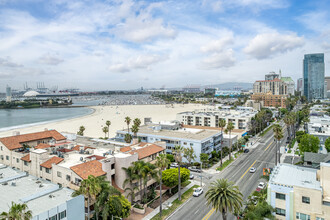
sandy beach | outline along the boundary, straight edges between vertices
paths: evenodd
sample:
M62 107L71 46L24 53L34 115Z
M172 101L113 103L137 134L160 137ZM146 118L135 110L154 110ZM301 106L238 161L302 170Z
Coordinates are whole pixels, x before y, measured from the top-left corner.
M204 109L210 106L208 106L197 104L188 104L182 105L178 104L173 107L162 105L133 105L111 106L96 106L92 107L95 111L89 115L76 118L27 127L25 128L15 129L1 132L0 137L12 136L14 131L18 131L22 134L34 132L43 131L45 128L50 129L54 129L60 132L76 133L82 124L86 129L84 133L85 136L94 137L104 137L104 133L101 131L107 120L111 120L110 133L110 137L114 137L117 130L128 128L123 119L128 115L132 120L139 117L143 125L144 117L151 117L153 122L175 120L177 112L190 111L198 109Z

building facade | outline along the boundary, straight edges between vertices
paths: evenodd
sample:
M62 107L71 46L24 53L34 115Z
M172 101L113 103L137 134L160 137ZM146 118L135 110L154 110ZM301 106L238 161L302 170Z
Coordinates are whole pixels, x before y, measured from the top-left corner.
M274 95L270 93L261 93L257 94L253 94L251 97L251 99L257 101L255 102L259 102L263 103L263 106L268 107L278 107L285 108L286 106L286 102L287 96L285 95Z
M259 80L254 83L253 88L253 94L260 94L260 93L264 94L269 93L273 95L288 95L288 85L284 82L282 80L275 78L277 79L271 80Z
M324 86L325 78L324 80L325 71L324 56L323 52L318 54L305 54L303 62L303 78L304 82L303 86L304 96L306 96L307 100L310 101L314 99L323 99L324 97Z
M324 79L325 77L326 86L327 84L326 91L330 90L330 76L325 76Z
M303 78L299 78L298 80L297 78L297 91L301 93L302 96L303 88Z
M278 74L274 72L270 72L270 73L265 75L265 80L268 81L276 79L280 79L280 74Z
M295 91L295 84L291 77L281 77L281 80L287 84L287 94L290 95L294 95Z

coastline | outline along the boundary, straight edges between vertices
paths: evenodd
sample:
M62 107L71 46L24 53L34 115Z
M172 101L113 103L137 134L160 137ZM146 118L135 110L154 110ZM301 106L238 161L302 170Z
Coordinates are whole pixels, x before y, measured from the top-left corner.
M17 127L4 131L0 129L0 137L11 136L13 135L13 131L20 131L21 134L42 131L46 129L54 129L60 132L76 133L81 125L86 128L84 135L89 137L96 138L103 137L105 136L102 130L107 120L112 121L109 129L110 137L115 136L117 130L126 129L127 125L124 121L126 116L128 116L132 119L139 117L143 125L145 117L151 117L153 122L176 120L176 113L187 111L192 111L198 109L203 109L211 107L199 104L187 104L183 105L179 104L175 104L173 108L165 105L135 105L103 106L88 106L88 108L94 109L92 113L85 115L67 119L61 119L53 121L42 122L41 124L37 124L27 125L23 127Z

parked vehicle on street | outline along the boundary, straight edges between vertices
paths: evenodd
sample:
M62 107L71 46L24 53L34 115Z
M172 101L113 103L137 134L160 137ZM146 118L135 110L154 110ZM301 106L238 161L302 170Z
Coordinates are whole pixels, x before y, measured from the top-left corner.
M203 192L203 188L202 187L198 187L197 189L196 187L193 193L193 196L196 197L200 196Z
M249 151L249 149L244 149L244 153L248 153Z
M173 163L169 166L172 168L177 168L178 167L178 163Z
M189 179L194 179L194 175L190 174Z
M258 186L257 187L257 188L264 189L265 187L265 183L264 182L260 182Z
M251 173L255 173L256 172L256 168L252 167L251 167L249 171Z
M200 172L198 173L202 172L202 170L197 168L198 167L193 166L191 167L188 168L188 169L193 172Z

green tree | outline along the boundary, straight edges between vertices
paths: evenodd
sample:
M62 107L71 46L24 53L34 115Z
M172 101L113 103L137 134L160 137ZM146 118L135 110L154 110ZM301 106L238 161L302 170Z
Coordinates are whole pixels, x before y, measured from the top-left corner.
M219 179L213 182L212 182L205 196L207 200L207 204L212 206L217 212L221 212L223 220L227 220L227 214L228 212L233 213L238 211L242 205L243 197L242 193L239 190L238 186L234 186L234 182L228 182L228 180L224 179Z
M141 124L141 120L138 118L136 118L133 120L133 124L138 126L138 128Z
M180 169L182 160L182 156L184 152L184 148L181 146L176 146L174 150L174 155L175 159L178 164L178 198L180 202L181 200L181 182L180 177L181 179L181 174Z
M126 143L131 143L132 139L132 136L128 133L126 134L125 135L124 139Z
M105 140L106 138L106 136L108 132L109 132L108 127L103 127L102 130L103 131L105 135Z
M231 133L234 128L234 126L232 122L229 122L226 129L228 131L229 135L229 160L231 160L232 143L231 138Z
M309 134L306 134L302 136L299 145L298 143L300 152L312 152L317 153L319 149L319 142L320 144L319 138Z
M170 162L167 158L165 154L161 154L157 157L156 161L156 165L159 169L159 173L160 179L159 177L160 185L160 218L162 218L162 174L163 170L165 170L168 166L170 163Z
M276 124L274 124L273 128L274 136L275 140L276 139L275 156L275 165L277 165L277 162L280 162L279 149L279 143L283 137L283 130L281 126L282 125Z
M222 141L223 139L223 129L225 128L226 124L226 120L224 119L220 119L219 122L219 126L221 129ZM223 148L224 147L221 147L220 154L220 162L222 168L223 161L222 163Z
M330 137L328 137L325 142L325 147L328 153L330 153Z
M133 185L133 181L137 180L138 178L138 176L135 171L133 166L131 166L127 168L125 167L121 168L125 171L127 177L123 183L123 187L125 192L129 191L128 196L132 197L131 198L131 203L133 203L135 198L135 190L138 188ZM129 185L127 188L126 186L129 184Z
M196 159L196 155L192 146L188 147L190 148L185 148L184 150L183 157L187 159L186 160L190 163L188 164L191 165L191 162Z
M79 131L77 133L78 135L83 136L84 135L85 127L84 126L80 126L79 129Z
M112 121L108 120L106 121L106 125L108 128L108 139L109 137L109 133L111 122Z
M129 132L129 126L131 122L131 118L127 116L126 118L125 116L125 123L127 124L128 134Z
M179 183L178 172L178 168L170 168L172 169L167 169L162 172L162 182L167 186L171 188L172 188L178 185ZM188 180L190 175L190 171L189 170L185 168L181 168L180 171L180 177L181 175L180 182L182 183Z
M106 203L105 209L103 210L102 215L103 220L109 219L113 219L112 216L118 218L126 218L130 215L131 207L131 203L122 195L110 195L108 200Z
M302 136L306 134L304 131L297 131L296 134L296 139L299 144L300 142L300 140Z
M205 153L201 153L200 156L200 161L204 164L206 164L207 163L209 159L209 155Z
M29 209L28 211L28 206L25 204L21 204L13 202L12 202L8 212L3 212L0 214L0 218L6 220L4 219L13 220L28 220L32 219L32 213Z
M135 138L137 138L137 134L139 130L139 127L135 124L134 123L131 129L131 130L133 133Z
M173 154L166 154L167 159L171 162L175 162L175 158L174 158Z
M257 203L257 205L255 206L250 206L247 212L245 213L244 218L245 219L264 219L275 220L275 216L273 214L274 210L275 211L273 207L266 202L261 202L263 203Z

